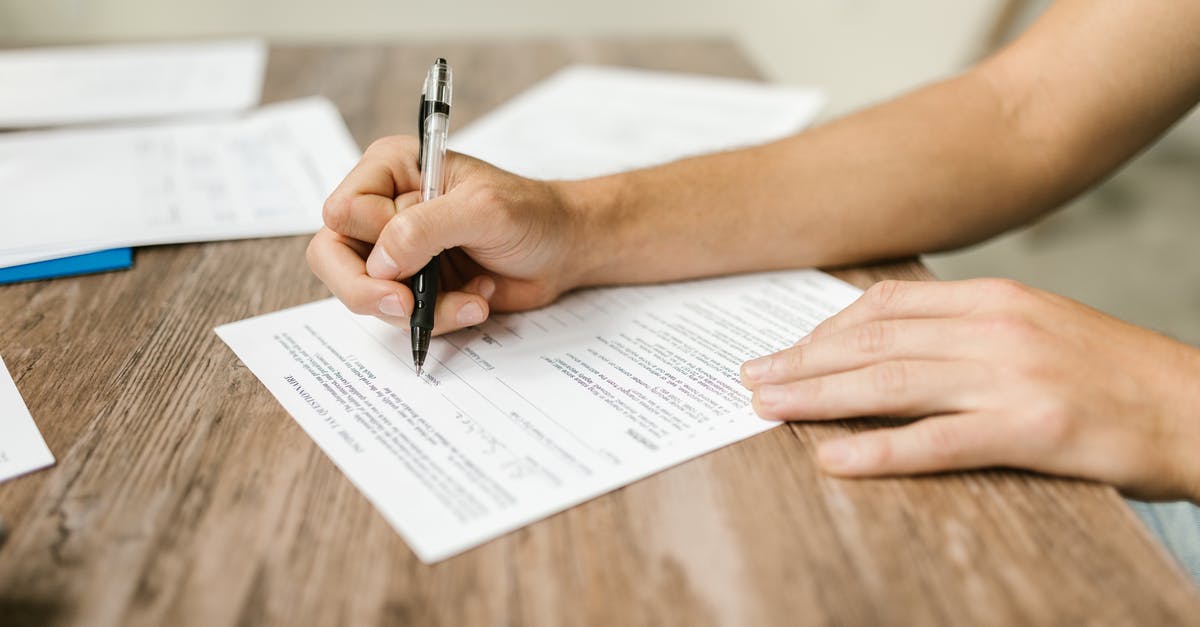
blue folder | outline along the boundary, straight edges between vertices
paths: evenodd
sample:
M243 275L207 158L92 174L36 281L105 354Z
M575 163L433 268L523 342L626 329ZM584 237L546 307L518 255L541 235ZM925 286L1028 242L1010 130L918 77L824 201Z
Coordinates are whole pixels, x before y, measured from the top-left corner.
M102 272L129 268L132 264L132 250L128 248L118 248L9 267L0 269L0 284L11 283Z

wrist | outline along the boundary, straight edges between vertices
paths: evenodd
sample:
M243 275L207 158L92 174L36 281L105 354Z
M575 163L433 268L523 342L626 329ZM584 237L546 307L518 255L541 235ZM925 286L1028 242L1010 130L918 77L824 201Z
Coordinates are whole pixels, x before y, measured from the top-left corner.
M1189 346L1182 346L1183 353L1181 362L1176 370L1177 377L1172 379L1172 401L1166 411L1178 422L1172 449L1179 479L1186 498L1200 505L1200 349Z
M628 210L629 180L624 174L597 178L567 181L555 181L550 183L571 223L571 246L574 288L627 282L630 278L623 275L622 266L629 262L631 254L636 248L635 240L638 227L635 213Z

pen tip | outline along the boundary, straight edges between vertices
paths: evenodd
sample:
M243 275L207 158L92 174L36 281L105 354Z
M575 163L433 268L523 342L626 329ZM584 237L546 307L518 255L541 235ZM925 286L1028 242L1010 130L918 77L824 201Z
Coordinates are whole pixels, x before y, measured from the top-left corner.
M435 60L435 64L444 65L448 65L448 61L445 58L439 57Z
M417 377L420 378L422 374L423 369L421 365L417 365L415 372Z

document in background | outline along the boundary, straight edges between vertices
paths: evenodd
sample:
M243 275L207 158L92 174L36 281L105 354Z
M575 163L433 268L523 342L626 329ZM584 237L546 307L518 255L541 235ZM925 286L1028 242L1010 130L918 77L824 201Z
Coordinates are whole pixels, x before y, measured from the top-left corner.
M333 104L321 97L269 105L239 118L163 123L153 125L12 133L0 138L0 268L114 247L287 235L312 232L320 228L322 202L356 162L360 153Z
M268 49L264 41L251 39L209 42L36 48L0 51L0 128L31 127L239 111L259 104Z
M557 73L459 131L451 131L448 147L480 158L518 174L538 178L584 178L663 163L688 156L767 142L797 132L810 123L824 103L822 91L722 78L606 67L574 66Z
M55 460L37 428L2 359L0 359L0 482L5 480L52 465Z
M336 299L322 301L218 327L219 334L314 440L393 525L423 561L432 562L696 456L779 425L757 418L750 406L750 393L738 383L741 362L786 347L857 297L857 289L818 271L802 270L655 286L579 291L540 311L494 316L481 326L433 340L423 379L413 373L408 328L394 328L374 318L351 315Z

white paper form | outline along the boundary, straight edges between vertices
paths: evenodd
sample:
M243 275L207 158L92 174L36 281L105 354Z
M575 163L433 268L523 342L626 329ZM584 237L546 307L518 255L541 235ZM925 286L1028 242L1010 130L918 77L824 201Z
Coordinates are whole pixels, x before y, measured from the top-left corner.
M0 267L114 247L289 235L312 232L320 228L322 203L361 155L333 104L322 98L310 98L270 105L241 117L129 127L27 132L0 135Z
M0 128L18 128L239 111L259 104L267 55L266 42L254 39L203 42L36 48L0 51Z
M40 433L1 358L0 360L0 482L52 465L55 460Z
M433 340L423 379L413 373L408 329L395 328L373 318L352 315L333 298L222 326L216 331L341 470L357 485L425 562L440 560L514 529L714 449L764 431L778 424L758 419L750 406L750 394L738 382L742 361L786 347L857 297L860 290L817 271L801 270L652 286L586 290L537 311L495 316L481 326Z
M810 123L826 100L818 89L780 86L732 79L597 66L571 66L541 82L460 131L451 131L448 148L484 159L504 169L535 178L568 179L591 177L658 164L689 156L767 142L797 132Z

